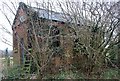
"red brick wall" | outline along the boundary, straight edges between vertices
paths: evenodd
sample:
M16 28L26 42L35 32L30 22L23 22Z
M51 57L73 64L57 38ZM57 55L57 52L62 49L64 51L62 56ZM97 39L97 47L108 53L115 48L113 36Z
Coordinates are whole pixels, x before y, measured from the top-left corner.
M26 22L20 22L20 17L24 15L26 15L24 11L23 11L21 7L18 11L17 16L15 20L15 24L12 26L14 27L13 30L13 51L16 51L17 49L17 52L14 52L13 55L14 60L14 64L20 64L20 58L21 60L20 53L20 41L22 37L24 40L25 45L27 45L27 29L26 31L27 26ZM16 39L17 39L17 40L16 41Z

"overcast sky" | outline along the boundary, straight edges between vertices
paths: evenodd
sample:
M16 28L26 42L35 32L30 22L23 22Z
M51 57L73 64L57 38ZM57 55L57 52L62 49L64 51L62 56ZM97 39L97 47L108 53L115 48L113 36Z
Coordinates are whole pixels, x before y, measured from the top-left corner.
M5 50L7 47L10 51L11 50L14 48L11 46L13 43L11 42L13 42L12 38L12 30L10 25L3 14L2 14L0 10L0 51L1 50ZM12 23L14 19L14 15L13 15L5 4L7 4L11 7L14 12L16 12L14 9L12 4L10 3L13 2L16 7L18 7L19 3L20 2L24 2L25 4L29 4L30 3L35 4L36 1L40 3L40 2L45 1L46 2L49 0L10 0L12 1L9 0L0 0L0 9L4 10L5 14L7 15L11 22ZM9 34L4 31L3 30L2 28L1 30L2 26L4 26L11 34ZM50 0L48 1L53 1L54 2L58 0ZM62 1L64 0L60 0L58 1ZM5 3L4 5L3 7L3 3ZM8 45L9 43L10 45Z
M6 31L1 30L1 25L5 27L10 33L11 31L11 33L12 34L12 31L11 27L3 14L0 12L0 51L1 49L4 50L7 48L10 50L14 49L11 47L13 46L9 46L12 45L12 40L13 42L12 37L13 36L11 35L5 32ZM8 9L6 5L5 7L5 4L3 8L3 1L4 2L10 6L11 7L12 7L12 4L9 2L13 2L17 8L19 3L19 2L23 2L27 4L28 3L35 3L36 1L40 3L40 2L45 1L47 2L48 0L10 0L12 1L8 0L0 0L0 9L4 10L2 9L4 9L6 15L7 14L9 18L13 23L14 17L14 15L10 13L9 9ZM68 0L71 1L109 1L107 2L112 1L119 1L117 0ZM8 40L6 41L10 41L6 43L8 43L11 44L9 45L4 43L1 41L7 42L5 41L7 40L3 40L6 39ZM59 0L60 1L64 2L66 0ZM53 1L55 2L58 1L58 0L52 0ZM14 12L15 11L16 12L14 9L14 8L12 8ZM51 0L49 0L50 2Z

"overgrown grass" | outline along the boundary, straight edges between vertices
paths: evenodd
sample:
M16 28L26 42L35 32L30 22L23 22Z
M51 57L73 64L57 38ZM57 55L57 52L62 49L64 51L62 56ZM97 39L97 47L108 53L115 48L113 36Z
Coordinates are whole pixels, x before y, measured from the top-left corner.
M44 77L44 79L83 79L83 75L80 73L69 71L62 71L58 73L59 74L53 75L49 74Z
M120 70L116 69L108 69L105 71L104 72L101 77L104 79L118 79L119 75L119 72Z
M78 72L66 71L61 71L61 72L55 75L53 75L49 74L44 77L44 79L88 79L86 78L85 77L82 73ZM101 75L100 79L118 79L119 78L119 74L118 73L120 70L119 71L116 69L106 69ZM89 78L93 79L97 79L98 78L92 77Z

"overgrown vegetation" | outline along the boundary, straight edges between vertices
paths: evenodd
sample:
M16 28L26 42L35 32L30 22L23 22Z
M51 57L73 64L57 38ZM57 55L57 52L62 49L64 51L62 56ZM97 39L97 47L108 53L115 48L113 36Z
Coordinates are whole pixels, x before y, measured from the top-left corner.
M83 2L77 3L79 2L73 2L67 1L63 3L62 2L58 2L58 7L62 13L61 14L65 21L63 22L55 21L48 19L43 19L38 17L39 13L39 9L37 13L37 11L33 10L31 6L28 6L24 5L24 8L27 9L26 14L27 12L28 20L30 22L26 23L29 24L28 31L28 45L27 49L22 43L21 45L19 34L17 37L19 43L20 41L21 47L25 50L24 54L28 54L29 56L25 55L31 59L25 57L24 60L29 59L31 64L30 69L28 73L24 69L25 65L25 61L20 67L13 67L8 69L7 78L12 79L19 79L32 78L31 74L36 74L34 79L38 78L43 79L76 79L103 79L101 78L108 79L118 79L119 65L118 58L119 60L118 54L119 56L120 49L119 44L120 46L120 31L118 31L120 26L120 12L116 12L118 11L120 6L119 7L120 2L115 2L112 4L108 2L90 2L92 3ZM50 10L54 9L54 4L52 7L52 3L49 2L48 7L44 6L43 5L43 9L47 10L52 13ZM63 23L65 24L59 27L58 23ZM17 31L13 28L14 32L13 33ZM52 22L52 21L56 23L52 23ZM28 49L32 49L31 51ZM50 15L50 13L47 14Z

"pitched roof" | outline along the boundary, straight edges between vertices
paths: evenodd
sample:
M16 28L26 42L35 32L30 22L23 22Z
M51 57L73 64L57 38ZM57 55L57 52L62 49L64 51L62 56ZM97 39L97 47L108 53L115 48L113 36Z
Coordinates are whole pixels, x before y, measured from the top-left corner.
M41 18L49 19L50 20L54 20L62 22L69 22L70 20L69 16L63 13L57 12L47 9L38 8L25 5L23 2L20 2L19 5L24 7L21 8L26 8L27 6L27 8L32 10L32 12L37 12L38 16Z

